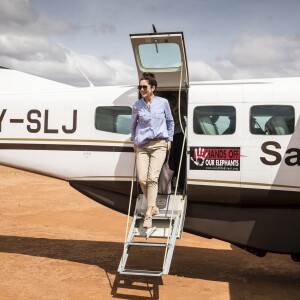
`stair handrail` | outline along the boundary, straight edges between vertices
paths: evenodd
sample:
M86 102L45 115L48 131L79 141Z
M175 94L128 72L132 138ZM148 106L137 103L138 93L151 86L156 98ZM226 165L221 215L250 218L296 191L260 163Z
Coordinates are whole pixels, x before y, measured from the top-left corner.
M163 271L165 267L165 266L168 249L169 242L171 237L171 228L174 211L175 199L176 199L178 186L181 169L182 159L183 158L184 146L186 138L186 125L183 131L183 126L181 120L181 115L180 117L181 112L180 109L181 101L182 77L183 63L181 63L181 68L179 85L179 89L178 93L179 93L178 99L178 103L179 111L178 109L179 116L180 126L182 130L184 133L184 137L182 145L181 153L180 158L178 169L178 172L176 180L175 191L173 197L173 203L171 213L169 226L169 230L166 245L167 245L165 251L163 263ZM169 202L171 198L171 196L170 195Z
M131 185L130 196L128 208L127 219L126 225L125 238L124 243L126 243L128 231L129 220L130 216L130 211L132 202L133 190L134 181L136 172L136 156L135 154L134 164L133 173L131 181Z

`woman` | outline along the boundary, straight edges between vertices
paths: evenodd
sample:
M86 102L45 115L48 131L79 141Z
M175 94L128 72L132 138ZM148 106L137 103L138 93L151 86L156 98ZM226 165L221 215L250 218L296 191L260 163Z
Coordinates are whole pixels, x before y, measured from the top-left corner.
M156 206L156 202L158 187L158 178L166 155L166 151L170 149L174 131L174 123L170 107L167 99L155 96L154 93L157 87L157 82L153 73L144 73L140 79L138 88L141 96L141 98L134 103L133 107L131 123L131 137L134 143L134 149L136 153L136 162L138 179L142 190L147 200L147 207L143 227L148 228L152 227L152 216L160 213Z

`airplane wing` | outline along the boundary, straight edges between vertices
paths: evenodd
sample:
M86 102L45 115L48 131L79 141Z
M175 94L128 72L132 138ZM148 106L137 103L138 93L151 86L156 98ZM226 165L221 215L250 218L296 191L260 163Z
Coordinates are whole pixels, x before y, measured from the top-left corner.
M62 90L71 89L75 89L76 87L68 85L47 79L32 75L22 72L6 68L0 66L0 94L9 93L19 93L30 92L47 91Z

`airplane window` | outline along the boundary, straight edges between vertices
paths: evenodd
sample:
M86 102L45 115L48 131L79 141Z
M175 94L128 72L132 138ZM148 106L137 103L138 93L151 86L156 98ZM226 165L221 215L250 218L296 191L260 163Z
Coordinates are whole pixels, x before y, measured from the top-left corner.
M252 106L250 112L250 133L258 135L288 135L294 133L295 115L294 107L289 105L259 105L255 106Z
M194 109L193 122L193 129L196 134L213 135L226 135L233 134L236 129L236 112L235 107L231 106L199 106Z
M96 108L95 117L95 125L96 129L103 131L121 134L130 134L130 128L132 111L131 107L119 106L102 106Z
M143 68L149 69L153 69L178 68L181 66L181 54L180 49L178 45L174 43L153 43L151 44L145 44L139 45L138 50L139 52L140 62Z

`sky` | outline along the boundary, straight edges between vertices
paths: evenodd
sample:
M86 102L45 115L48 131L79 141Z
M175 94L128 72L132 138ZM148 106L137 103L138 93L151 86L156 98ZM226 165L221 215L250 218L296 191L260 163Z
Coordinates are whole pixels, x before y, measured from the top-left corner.
M76 86L89 86L81 70L95 86L103 85L136 84L138 80L129 34L152 32L152 23L156 26L157 32L184 32L190 81L224 80L275 77L289 77L300 76L300 0L147 0L0 0L0 66L6 67Z

